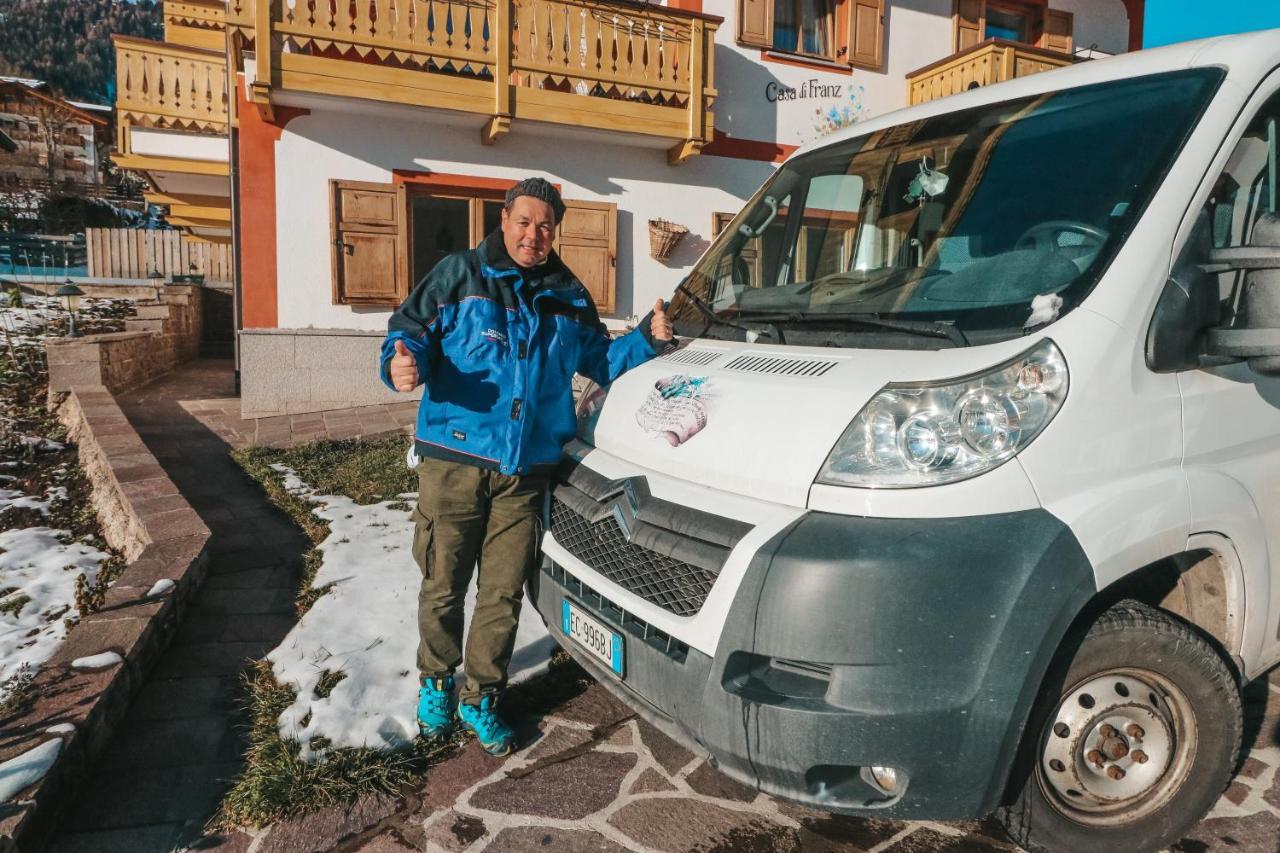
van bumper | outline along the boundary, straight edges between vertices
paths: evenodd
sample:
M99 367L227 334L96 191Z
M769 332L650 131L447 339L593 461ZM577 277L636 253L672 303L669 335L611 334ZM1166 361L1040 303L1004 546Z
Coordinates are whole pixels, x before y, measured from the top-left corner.
M756 552L739 588L713 659L627 616L626 601L610 602L581 584L569 568L546 562L531 584L532 599L552 633L600 682L670 736L709 755L731 779L832 812L946 820L982 817L999 804L1034 698L1062 637L1096 589L1091 565L1070 530L1046 510L945 519L880 519L808 513ZM625 677L620 679L562 635L560 613L566 596L625 636ZM892 791L875 784L870 767L893 767L899 783Z

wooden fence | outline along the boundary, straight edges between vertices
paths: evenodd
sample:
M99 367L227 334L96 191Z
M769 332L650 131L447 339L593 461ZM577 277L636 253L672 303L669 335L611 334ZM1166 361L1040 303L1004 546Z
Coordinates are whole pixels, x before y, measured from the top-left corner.
M167 278L173 275L204 274L206 282L228 282L232 281L233 261L231 246L183 239L180 232L174 230L115 229L89 228L85 232L89 276L101 278L147 278L154 270Z

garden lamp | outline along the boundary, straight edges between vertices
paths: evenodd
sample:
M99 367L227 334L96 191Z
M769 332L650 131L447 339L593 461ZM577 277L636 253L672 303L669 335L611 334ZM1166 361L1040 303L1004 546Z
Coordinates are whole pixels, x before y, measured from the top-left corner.
M80 333L76 325L76 314L83 291L68 278L64 284L54 292L54 296L62 299L69 315L69 322L68 337L79 337Z

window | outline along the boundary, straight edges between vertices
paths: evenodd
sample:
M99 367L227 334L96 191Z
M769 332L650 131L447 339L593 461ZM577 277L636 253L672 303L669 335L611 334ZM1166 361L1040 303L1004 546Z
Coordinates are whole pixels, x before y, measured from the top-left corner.
M723 230L672 299L671 314L679 333L743 339L743 324L762 323L772 341L803 345L854 345L871 331L935 348L941 334L978 344L1022 336L1036 298L1048 293L1060 296L1064 314L1086 297L1134 227L1222 78L1218 70L1196 69L1116 81L938 115L816 149L787 162ZM1259 146L1253 162L1264 163L1269 155ZM728 322L707 324L709 311ZM1256 195L1269 204L1269 190ZM882 324L902 320L896 329Z
M449 185L389 184L331 180L331 207L334 304L396 306L408 295L409 289L449 253L473 247L499 226L505 188L499 183L452 175ZM616 275L616 204L565 199L566 213L558 229L555 250L592 295L601 314L609 314L615 311ZM468 184L489 183L485 188L469 189Z
M953 19L954 49L959 52L991 39L997 39L1022 43L1060 52L1071 53L1073 49L1073 15L1069 12L1048 8L1038 3L1015 0L955 0Z
M835 49L833 37L834 11L831 0L775 0L773 46L781 50L833 59Z
M994 5L988 5L985 38L995 38L1028 43L1031 29L1031 10L1023 7Z
M500 226L502 197L496 193L472 196L457 194L424 194L410 191L410 229L409 240L412 252L411 279L415 283L428 273L442 258L453 252L475 246L489 233Z
M877 69L882 66L885 0L738 0L738 40L740 44L844 63L850 66Z

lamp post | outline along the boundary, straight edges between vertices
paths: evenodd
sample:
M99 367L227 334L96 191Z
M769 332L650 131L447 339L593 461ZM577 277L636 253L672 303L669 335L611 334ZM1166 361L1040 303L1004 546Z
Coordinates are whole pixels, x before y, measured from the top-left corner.
M55 291L54 296L62 299L69 315L69 322L68 337L79 337L80 333L76 325L76 314L83 291L74 284L71 280L67 279L64 284Z

